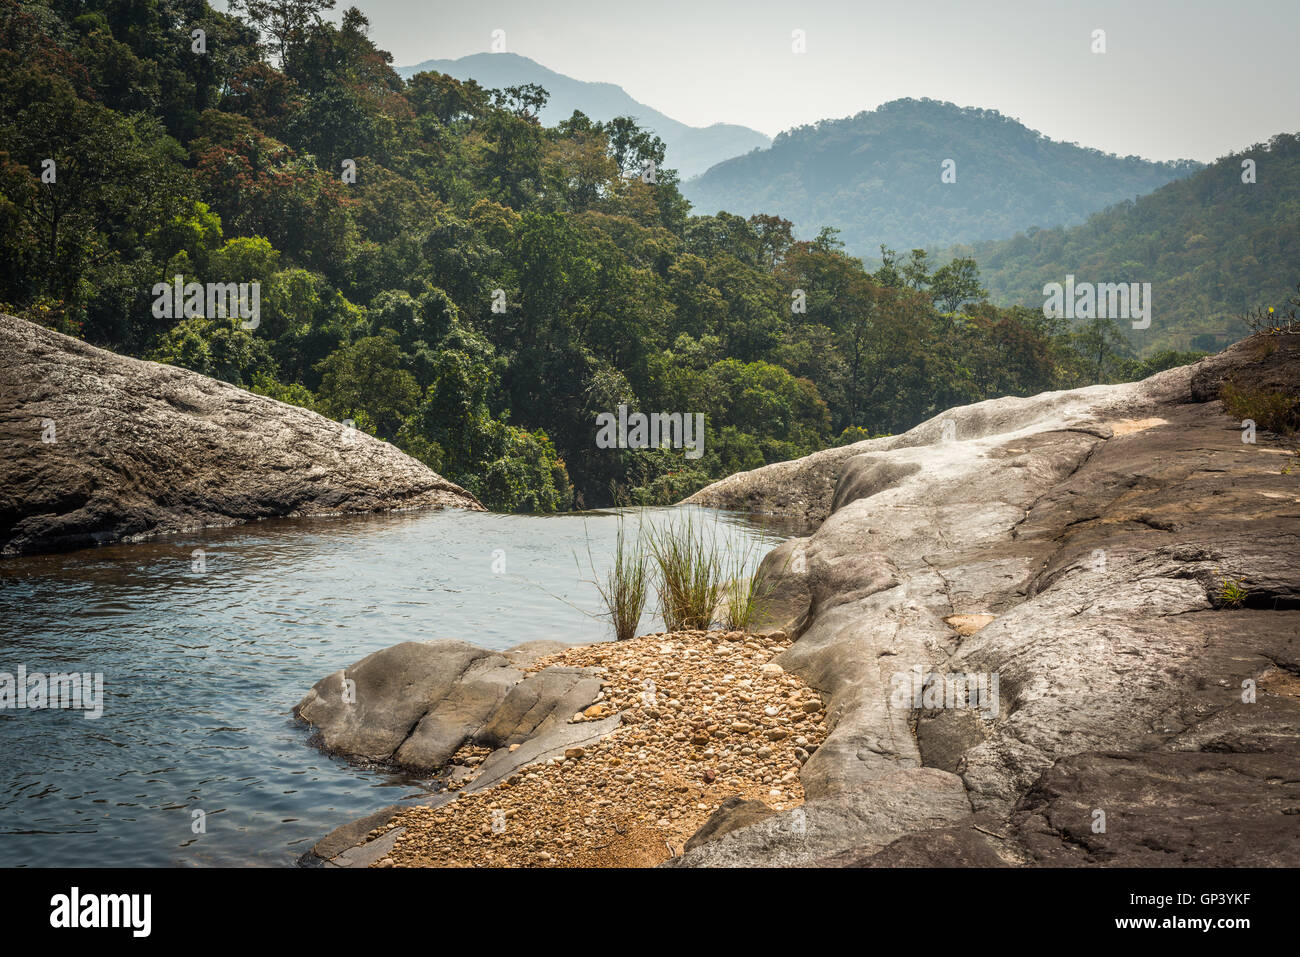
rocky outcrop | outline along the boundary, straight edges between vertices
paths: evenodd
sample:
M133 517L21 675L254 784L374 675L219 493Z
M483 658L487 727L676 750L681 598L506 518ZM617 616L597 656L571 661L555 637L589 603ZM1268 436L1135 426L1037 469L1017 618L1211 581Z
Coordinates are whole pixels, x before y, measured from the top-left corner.
M474 497L392 446L316 414L180 368L123 357L12 316L0 315L0 528L0 555L67 549L271 517L438 507L483 508Z
M818 694L770 660L789 645L788 637L716 630L643 635L633 639L576 646L521 664L518 648L497 657L453 641L389 649L318 685L299 710L322 721L346 687L354 710L381 689L387 700L372 702L363 721L388 730L386 715L402 710L402 724L416 719L408 704L419 700L427 713L416 729L443 711L440 702L456 698L456 689L429 693L459 671L458 684L473 684L472 672L503 656L526 671L504 696L434 781L447 787L341 828L317 843L307 862L339 866L505 866L646 867L662 863L691 841L702 842L801 803L798 770L824 739L824 707Z
M461 641L405 642L373 653L350 667L322 678L294 708L295 715L313 726L322 748L343 756L423 771L439 770L464 746L483 747L512 755L527 743L531 750L553 751L589 734L590 729L569 724L570 717L592 705L601 694L601 680L591 669L552 667L526 673L523 669L541 653L563 649L563 645L542 650L533 643L502 653L491 652ZM483 768L492 779L494 764Z
M1217 399L1222 382L1296 392L1300 383L1300 335L1250 339L1213 358L1136 383L985 402L949 411L901 436L874 440L731 477L692 496L691 502L797 515L819 525L809 537L788 542L764 561L774 591L769 628L789 629L797 639L776 661L820 690L828 704L829 736L801 771L806 804L693 844L674 866L805 864L899 865L1300 864L1300 798L1295 789L1300 722L1300 465L1294 440L1260 431L1251 444Z

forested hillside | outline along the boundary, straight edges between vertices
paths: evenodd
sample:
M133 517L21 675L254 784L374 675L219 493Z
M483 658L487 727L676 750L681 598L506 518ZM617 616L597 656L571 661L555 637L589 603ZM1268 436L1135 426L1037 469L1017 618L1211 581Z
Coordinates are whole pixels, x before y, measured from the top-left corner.
M702 212L771 213L791 220L805 238L827 224L839 229L850 252L874 258L880 244L903 248L943 246L1004 237L1031 227L1069 226L1114 203L1141 195L1200 168L1194 161L1156 163L1135 156L1121 157L1051 139L994 110L966 108L932 100L902 99L844 119L827 120L781 133L770 147L728 160L685 184L684 193ZM942 178L949 159L948 182Z
M715 123L705 127L691 127L636 100L620 87L611 83L582 81L556 72L526 57L511 53L480 53L452 60L429 60L412 67L398 68L399 75L408 78L419 72L439 72L461 80L473 79L481 85L502 88L533 83L547 90L549 99L539 112L539 120L546 125L554 125L568 118L574 110L580 110L595 120L608 121L620 116L631 117L643 128L660 137L666 143L666 163L685 179L703 172L720 161L770 145L770 138L755 130L735 124Z
M829 230L797 243L789 222L774 216L692 215L672 171L662 169L664 143L623 118L600 124L578 113L549 128L537 121L547 93L533 85L495 90L426 71L405 82L368 38L366 17L349 8L337 26L320 20L321 0L241 1L234 16L216 12L200 0L0 0L0 307L120 352L177 364L334 417L391 441L498 509L542 511L615 503L673 501L715 478L868 434L903 430L947 407L989 397L1133 376L1186 357L1162 356L1136 364L1111 324L1064 329L1032 309L997 309L984 302L974 263L960 261L933 273L922 255L887 263L870 276ZM594 419L623 405L648 412L703 413L707 424L704 456L689 460L681 449L598 449ZM258 283L261 314L252 323L196 305L160 310L156 285Z
M1279 308L1300 282L1300 134L1286 134L1221 159L1205 169L1144 196L1092 216L1085 224L1071 229L1038 229L1007 240L958 247L947 254L976 257L992 299L999 302L1042 305L1042 286L1073 272L1080 281L1152 282L1154 310L1151 329L1130 333L1135 346L1148 351L1174 347L1216 350L1248 331L1237 319L1242 313L1271 305ZM1254 162L1253 178L1243 164L1247 159Z

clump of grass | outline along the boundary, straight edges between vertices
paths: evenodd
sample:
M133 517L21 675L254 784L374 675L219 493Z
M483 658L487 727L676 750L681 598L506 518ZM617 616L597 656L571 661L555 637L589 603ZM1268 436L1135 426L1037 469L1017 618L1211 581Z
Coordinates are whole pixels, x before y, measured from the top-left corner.
M1236 608L1241 606L1245 601L1249 593L1240 580L1225 579L1220 582L1219 597L1220 606L1227 608Z
M648 533L648 548L658 572L658 596L665 627L668 631L707 630L713 622L715 610L724 589L722 566L717 550L716 537L689 513L684 519L671 522Z
M647 598L647 557L639 527L634 543L628 544L624 522L620 517L618 529L614 562L603 583L596 579L594 583L606 608L605 614L613 625L617 641L634 638Z
M1229 380L1223 384L1220 393L1225 409L1234 418L1241 420L1252 419L1258 428L1286 435L1294 432L1297 425L1297 407L1300 403L1296 397L1277 390L1269 390L1239 386L1236 382Z
M727 630L748 632L765 611L775 584L757 570L751 574L748 570L753 549L752 545L744 553L734 556L728 568L724 589L725 611L723 615L723 623Z

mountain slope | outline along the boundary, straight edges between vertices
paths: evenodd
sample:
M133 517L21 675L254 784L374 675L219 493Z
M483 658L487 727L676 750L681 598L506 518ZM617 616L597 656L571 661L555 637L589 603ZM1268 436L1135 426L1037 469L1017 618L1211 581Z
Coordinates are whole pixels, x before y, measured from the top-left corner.
M857 255L876 256L881 243L900 249L1000 238L1033 226L1073 225L1101 208L1151 191L1200 167L1193 161L1157 163L1134 157L1119 157L1052 140L995 111L967 108L931 100L902 99L845 119L823 121L779 134L770 148L726 161L684 185L683 192L700 213L778 214L794 222L801 236L810 237L827 224L840 229L848 249ZM955 182L941 183L944 160L955 161Z
M771 141L766 135L743 126L719 123L702 128L688 126L634 99L620 87L611 83L581 81L553 71L526 57L508 53L480 53L453 60L428 60L413 66L398 68L397 72L406 79L421 71L440 72L462 80L472 78L486 88L499 88L527 83L538 83L548 91L550 98L540 117L545 126L555 125L579 109L594 120L607 121L617 116L631 116L661 137L667 145L667 165L678 170L683 180L701 173L720 161L768 145Z
M993 302L1042 307L1044 283L1061 281L1071 272L1080 281L1152 282L1153 326L1143 333L1133 333L1134 343L1146 349L1172 347L1211 350L1248 331L1236 318L1246 312L1271 305L1279 308L1300 280L1300 134L1285 134L1238 154L1231 154L1189 177L1172 183L1146 196L1100 212L1076 228L1032 231L1003 241L981 243L951 252L975 257ZM1247 158L1256 161L1256 183L1242 183L1242 161Z

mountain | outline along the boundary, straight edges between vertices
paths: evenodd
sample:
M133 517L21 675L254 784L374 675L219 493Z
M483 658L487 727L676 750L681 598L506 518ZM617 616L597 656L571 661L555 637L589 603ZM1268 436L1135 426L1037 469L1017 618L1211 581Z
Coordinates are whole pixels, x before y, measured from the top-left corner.
M683 180L699 174L725 159L768 146L771 141L765 134L743 126L720 123L701 128L688 126L634 99L620 87L611 83L581 81L553 71L526 57L509 53L480 53L452 60L428 60L410 67L400 67L396 71L406 79L421 71L439 72L463 80L472 78L485 88L499 88L527 83L539 84L549 92L550 98L540 117L544 125L551 126L569 118L575 110L580 110L594 120L607 121L617 116L633 116L644 127L654 131L667 145L667 165L678 170Z
M962 107L932 100L901 99L844 119L823 121L779 134L770 147L724 161L682 187L698 213L777 214L793 221L801 238L810 238L824 226L837 227L849 250L859 256L876 257L882 243L901 250L1001 238L1034 226L1068 226L1109 205L1144 194L1199 169L1201 164L1187 160L1159 163L1133 156L1121 157L1051 139L996 111ZM955 183L940 182L946 159L955 162Z
M1258 308L1281 307L1300 281L1300 134L1281 134L1264 143L1224 157L1193 175L1098 213L1074 228L1028 231L1012 238L949 250L943 257L963 255L975 257L991 299L1002 304L1044 305L1043 286L1072 274L1081 282L1152 282L1152 328L1128 334L1143 351L1166 348L1213 350L1249 331L1237 318ZM1256 183L1243 183L1243 161L1255 162Z

